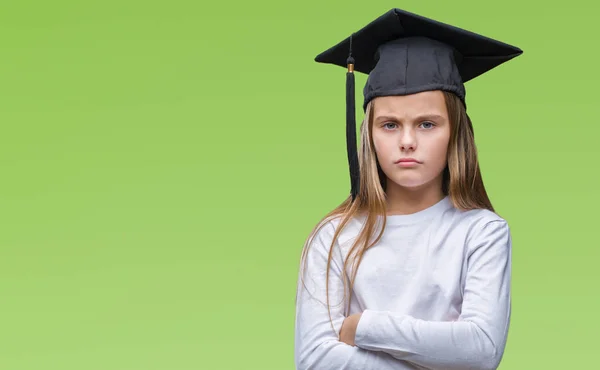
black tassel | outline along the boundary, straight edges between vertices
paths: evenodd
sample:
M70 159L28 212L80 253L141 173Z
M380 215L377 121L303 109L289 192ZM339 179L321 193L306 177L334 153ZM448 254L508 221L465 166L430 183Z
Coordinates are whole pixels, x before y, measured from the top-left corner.
M346 127L347 149L348 159L351 181L351 189L352 201L355 200L359 192L360 179L359 170L359 165L357 152L356 131L355 102L355 87L354 64L354 60L352 56L352 37L350 37L350 52L347 60L348 70L346 77Z

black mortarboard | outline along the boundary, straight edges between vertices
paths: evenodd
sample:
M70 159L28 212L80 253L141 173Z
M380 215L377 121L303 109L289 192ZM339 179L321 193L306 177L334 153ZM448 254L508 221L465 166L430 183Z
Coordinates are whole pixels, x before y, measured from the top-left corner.
M521 49L481 35L399 9L394 8L384 14L333 47L316 56L315 61L332 64L348 68L346 83L346 111L347 121L346 130L348 157L351 179L351 192L353 201L359 192L359 168L356 145L355 98L354 71L369 74L363 92L364 97L363 111L371 99L379 96L406 95L431 90L444 90L456 94L466 106L464 83L521 54Z

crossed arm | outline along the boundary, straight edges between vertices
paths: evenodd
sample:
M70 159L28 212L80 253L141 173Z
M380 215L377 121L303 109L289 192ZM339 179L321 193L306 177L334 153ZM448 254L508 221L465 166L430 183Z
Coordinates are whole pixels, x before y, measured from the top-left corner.
M426 321L395 312L366 309L359 315L343 316L343 283L341 279L341 260L334 257L331 266L329 284L331 315L336 332L332 330L327 309L325 291L325 275L329 244L334 228L329 224L315 238L307 257L307 267L312 271L304 279L308 293L300 281L296 305L296 317L295 358L297 370L319 369L364 370L446 369L496 369L502 358L507 338L511 309L510 293L511 259L511 238L508 226L504 220L494 220L485 224L470 241L462 309L460 317L454 322Z

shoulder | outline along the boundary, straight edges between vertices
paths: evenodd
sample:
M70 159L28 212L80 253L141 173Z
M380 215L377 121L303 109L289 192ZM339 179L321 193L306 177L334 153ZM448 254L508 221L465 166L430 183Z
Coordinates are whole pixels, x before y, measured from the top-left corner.
M343 216L339 215L337 216L323 219L315 226L310 236L310 242L323 250L329 251L332 245L336 248L341 249L345 249L349 242L354 241L361 229L363 224L361 217L351 217L346 224L341 229L343 218Z
M507 220L503 218L494 212L487 209L474 209L476 210L461 211L457 210L455 211L461 225L466 234L466 239L467 247L471 252L484 245L496 244L507 246L509 249L511 245L511 231Z
M455 210L456 213L461 220L463 222L467 224L472 228L476 229L484 226L491 223L503 224L508 225L507 221L496 213L487 209L474 209L466 211Z

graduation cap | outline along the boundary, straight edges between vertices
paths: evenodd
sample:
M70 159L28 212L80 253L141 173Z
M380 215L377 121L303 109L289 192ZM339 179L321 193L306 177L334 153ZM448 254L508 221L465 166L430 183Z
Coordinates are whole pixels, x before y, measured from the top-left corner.
M464 83L521 54L521 49L463 29L399 9L393 8L341 42L316 56L315 62L332 64L347 68L346 79L346 128L347 148L351 179L351 192L353 201L359 192L359 168L356 145L355 92L354 71L369 74L363 90L364 99L363 111L372 99L379 96L405 95L432 90L441 90L451 92L457 95L466 107Z

